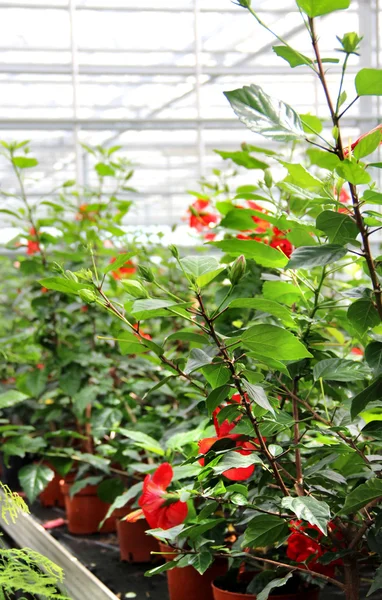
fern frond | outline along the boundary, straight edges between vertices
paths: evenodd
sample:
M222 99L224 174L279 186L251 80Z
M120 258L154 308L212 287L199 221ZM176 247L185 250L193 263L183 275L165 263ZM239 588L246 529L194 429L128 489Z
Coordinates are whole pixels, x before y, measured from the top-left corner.
M4 493L0 495L1 511L1 517L8 526L9 523L8 518L14 523L21 512L28 513L30 512L28 507L24 500L16 492L12 492L8 486L0 482L0 490Z

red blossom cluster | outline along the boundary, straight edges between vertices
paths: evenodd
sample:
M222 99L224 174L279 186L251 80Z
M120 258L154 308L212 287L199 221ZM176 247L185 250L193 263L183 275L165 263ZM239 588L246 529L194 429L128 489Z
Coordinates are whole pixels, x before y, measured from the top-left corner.
M143 492L138 502L141 508L129 514L125 519L129 522L134 522L144 516L151 528L157 528L168 529L180 524L186 519L188 511L187 504L179 500L178 496L174 493L167 493L167 489L171 482L173 477L173 469L169 463L162 463L152 475L147 475L143 484Z
M214 444L219 440L224 439L232 440L237 448L236 452L243 455L250 455L254 450L258 449L259 443L257 439L250 441L243 441L243 435L231 433L241 419L241 414L232 422L225 420L219 424L218 417L221 408L217 407L213 412L213 420L216 432L216 437L206 438L198 442L200 454L206 455ZM222 473L225 477L233 481L242 481L248 479L253 473L255 469L254 464L247 467L230 468ZM230 400L234 402L240 403L241 399L239 394L234 394ZM199 462L203 467L205 464L205 458L200 458Z
M210 225L218 222L219 216L207 209L210 207L210 203L207 199L198 198L189 208L188 212L189 214L189 226L199 232L205 232L204 236L206 240L211 241L214 239L216 234L211 231L206 231L207 229L211 229Z
M287 557L297 563L305 563L310 570L329 577L334 577L335 571L335 567L342 564L341 559L337 559L326 565L317 562L330 550L325 549L320 542L324 536L317 526L311 525L302 525L302 521L293 521L291 524L292 528L292 532L287 541ZM340 541L342 538L342 534L336 531L336 538ZM336 530L330 522L329 526L332 530ZM336 551L336 548L331 548L331 552Z
M33 255L38 252L40 252L40 247L37 238L34 240L28 240L27 245L27 255ZM29 235L32 236L36 237L36 231L33 227L29 231Z
M255 230L247 230L237 235L237 239L246 240L252 240L269 244L270 247L279 249L289 258L293 251L293 247L290 241L286 237L286 233L271 225L268 221L257 216L252 216L252 219L256 225ZM261 212L265 215L268 214L264 208L252 201L246 201L250 209Z
M128 260L125 264L114 271L111 272L112 277L116 280L118 280L128 278L132 276L136 272L136 268L134 264L131 260ZM110 264L114 263L117 259L114 257L110 259Z

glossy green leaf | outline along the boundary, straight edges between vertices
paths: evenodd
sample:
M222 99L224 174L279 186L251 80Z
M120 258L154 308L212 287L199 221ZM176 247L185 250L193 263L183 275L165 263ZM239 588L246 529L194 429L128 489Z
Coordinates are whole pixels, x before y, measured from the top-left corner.
M173 300L157 299L139 299L134 302L130 313L138 320L140 320L162 316L169 316L167 317L175 316L174 313L181 314L183 309L190 306L192 303L177 303Z
M230 452L232 451L226 453L216 466L212 467L213 471L218 475L222 475L226 471L232 468L245 468L256 464L261 465L264 463L261 459L257 454L253 453L249 455L244 455L237 452Z
M213 389L221 386L228 382L231 378L231 373L228 367L223 363L219 364L210 364L202 368L202 372L204 376Z
M288 176L283 180L286 182L299 187L303 189L312 190L318 189L322 187L323 182L309 173L301 164L295 163L290 163L283 161L279 162L286 168L288 172Z
M309 268L317 266L324 266L337 261L344 257L347 253L347 249L342 246L335 244L326 244L326 245L302 247L295 249L291 256L290 260L287 266L288 269L305 268Z
M372 501L380 498L382 503L382 479L373 478L355 488L354 490L347 494L344 506L343 507L340 512L343 514L349 514L358 511Z
M30 502L33 502L44 489L47 485L54 477L54 471L46 465L38 464L31 464L20 468L18 475L20 483Z
M369 369L367 369L363 363L355 361L336 358L331 358L320 361L314 366L313 373L314 378L316 381L320 379L327 381L340 381L344 382L353 381L363 381L370 373Z
M135 354L139 354L143 353L148 352L148 347L143 343L140 340L136 335L128 332L122 332L117 338L120 351L122 355Z
M276 356L278 360L296 360L312 356L303 344L290 332L277 326L265 324L252 326L243 333L241 337L244 346L259 353L264 356L272 358Z
M379 375L382 371L382 342L373 341L365 347L365 358L368 364L373 370L375 375Z
M202 275L218 270L221 266L215 257L209 256L189 256L181 259L181 264L186 273L195 277L196 278Z
M89 485L96 485L102 481L103 475L99 475L97 476L91 476L75 481L70 487L69 492L69 496L72 497L74 496L83 489Z
M132 253L127 253L119 254L114 262L110 262L103 270L104 274L106 274L112 271L116 271L132 258L135 254L134 252L130 252Z
M281 578L276 578L269 582L261 592L256 594L256 600L268 600L270 592L276 588L278 593L279 588L284 586L293 575L289 573Z
M232 229L242 231L254 231L257 226L252 217L257 217L270 224L277 225L278 219L266 214L250 209L246 209L234 208L224 217L220 223L220 226L228 229Z
M325 502L321 501L309 496L293 497L289 496L282 499L282 507L291 511L296 515L298 519L303 519L312 525L317 526L324 535L327 535L327 525L331 517L329 505Z
M18 157L13 157L12 160L13 164L19 169L33 168L34 167L38 165L38 161L34 158L32 158L21 156L16 156Z
M350 0L296 0L297 4L305 14L312 18L318 16L324 15L338 10L342 10L347 9L350 5Z
M370 175L360 163L350 161L349 159L345 159L336 168L337 174L345 180L355 185L359 185L366 184L370 183L371 179Z
M100 177L110 176L114 176L115 174L115 170L109 165L105 163L97 163L94 167L97 173Z
M332 171L339 165L340 161L337 155L314 148L309 148L311 149L306 150L312 164L320 167L327 170Z
M40 285L45 288L69 294L77 294L79 290L84 289L93 289L93 286L87 284L83 282L78 282L67 279L63 277L48 277L50 278L45 278L39 281Z
M370 133L360 140L356 147L354 148L353 153L354 157L358 159L358 160L373 153L377 149L381 143L382 137L382 132L379 130Z
M365 436L373 438L376 440L382 441L382 421L380 420L374 420L369 422L366 426L362 428L362 435Z
M252 156L247 152L243 151L229 152L217 150L214 151L224 159L229 159L233 161L237 165L245 167L247 169L259 169L263 170L268 168L270 166L268 164Z
M254 309L269 314L278 318L290 327L294 327L294 322L291 311L286 308L277 302L263 298L238 298L230 301L229 306L231 308L241 308Z
M27 399L29 396L17 390L9 390L0 394L0 409L8 408L20 403Z
M289 46L283 46L274 46L272 48L276 55L282 58L289 63L292 68L303 65L307 65L312 64L312 60L304 55L300 54L300 53Z
M196 554L189 563L197 570L200 575L203 575L211 565L213 561L213 556L210 552L201 550L201 552Z
M222 385L222 386L215 388L208 396L206 400L206 404L209 414L212 415L213 411L225 401L228 397L231 388L227 385Z
M382 378L378 377L376 380L371 383L368 387L363 390L353 398L351 408L351 416L353 420L359 413L363 411L370 402L378 401L382 400Z
M336 244L343 245L355 240L359 232L357 225L348 215L327 210L319 214L316 220L316 227L325 233L328 237L331 244Z
M248 396L254 403L275 415L275 411L269 402L264 389L260 386L254 385L247 381L243 379L242 381L242 385Z
M280 141L288 141L302 138L305 136L299 116L292 107L285 103L271 98L258 86L254 84L253 85L227 92L225 94L238 118L251 130L273 140Z
M235 256L243 255L247 258L252 259L260 265L265 267L282 268L287 264L288 260L281 252L261 242L250 240L241 240L235 239L233 240L225 240L217 242L213 242L210 244L220 249L224 252L230 255Z
M283 281L266 281L263 286L263 294L264 298L271 300L276 300L280 303L290 306L297 302L301 297L301 292L300 288L290 283Z
M263 515L255 516L249 523L245 531L244 538L243 547L249 546L252 548L261 548L284 542L290 534L290 530L286 522L282 519L276 516L268 515Z
M380 318L377 310L374 304L371 300L366 298L357 300L349 306L347 313L347 317L355 329L361 334L365 333L370 328L377 326L380 322Z
M303 114L301 113L299 114L305 132L309 134L314 133L320 133L323 129L322 121L317 117L308 113Z
M355 85L358 96L374 95L378 96L382 95L382 69L362 68L357 74L355 78Z
M219 350L216 346L205 346L201 349L195 348L191 350L184 372L188 374L202 367L211 363Z
M142 432L134 430L130 430L125 428L119 428L118 431L121 435L133 441L135 445L148 451L163 456L164 452L159 442L150 436Z

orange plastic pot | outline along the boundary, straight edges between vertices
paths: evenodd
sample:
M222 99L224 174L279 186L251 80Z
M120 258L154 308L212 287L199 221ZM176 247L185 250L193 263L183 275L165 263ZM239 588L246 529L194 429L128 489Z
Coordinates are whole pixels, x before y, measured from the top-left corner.
M199 574L192 566L181 568L176 567L166 572L170 600L213 600L212 582L217 578L225 574L227 570L227 562L223 559L216 559L203 575ZM164 557L167 563L175 558L176 553L171 552L171 548L162 543L159 543L160 550L167 553Z
M269 595L269 600L319 600L319 588L314 587L310 589L295 593ZM256 600L257 596L254 594L237 593L224 590L218 587L212 582L213 600Z
M71 484L61 480L60 484L65 500L65 506L69 532L76 534L108 533L114 532L116 528L115 517L111 516L106 520L101 529L99 529L99 525L106 515L110 505L101 501L97 495L97 487L94 485L87 486L71 497L70 492Z
M120 557L121 561L126 561L130 563L145 563L153 561L154 557L150 552L159 552L159 547L157 540L153 537L144 533L150 528L146 520L140 519L133 524L121 519L117 519L116 525L120 551ZM130 511L126 510L124 516Z
M50 481L39 497L42 506L49 507L57 505L63 508L65 505L64 498L60 484L61 477L56 471L54 477L51 481ZM53 469L52 465L48 465L49 467Z

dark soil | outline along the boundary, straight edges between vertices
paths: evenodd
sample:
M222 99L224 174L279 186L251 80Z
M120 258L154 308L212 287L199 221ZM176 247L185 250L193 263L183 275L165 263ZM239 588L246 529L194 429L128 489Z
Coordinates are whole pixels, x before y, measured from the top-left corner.
M166 577L165 573L150 578L144 577L144 573L150 568L150 564L133 565L120 561L118 542L116 534L96 534L88 536L71 535L65 525L56 529L50 530L51 534L74 555L110 589L122 600L126 598L136 598L136 600L169 600ZM43 508L37 501L32 507L32 512L36 519L41 523L61 517L65 518L65 512L59 508ZM320 593L320 600L343 600L342 591L329 585ZM367 600L381 600L382 595L380 591L367 598ZM366 600L366 595L371 583L364 583L362 597ZM371 573L368 579L372 578Z

